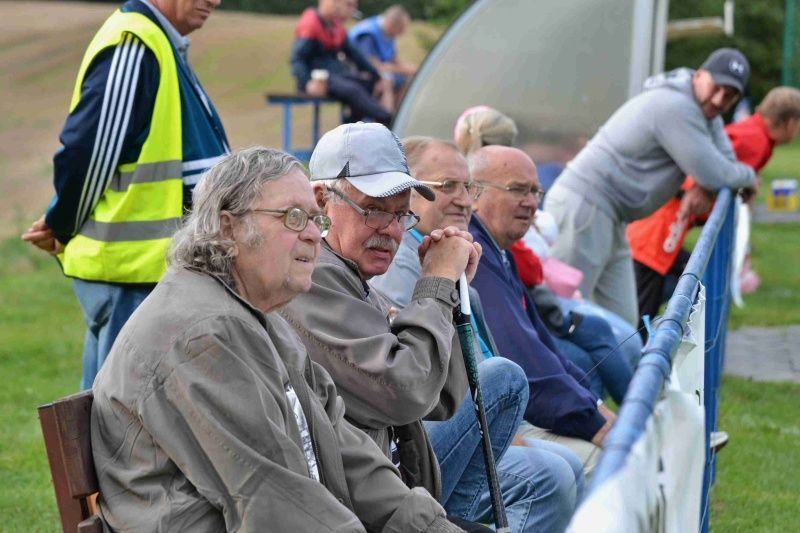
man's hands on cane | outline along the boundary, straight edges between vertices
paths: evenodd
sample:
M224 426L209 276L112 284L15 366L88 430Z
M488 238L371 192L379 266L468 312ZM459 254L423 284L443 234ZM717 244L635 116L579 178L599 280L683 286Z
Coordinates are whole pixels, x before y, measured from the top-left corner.
M26 241L52 255L56 255L60 253L64 250L64 244L57 240L53 232L46 223L43 215L31 225L21 236L22 240Z
M429 276L444 277L457 282L462 273L466 274L468 282L474 278L482 251L480 243L474 243L472 235L468 232L449 225L447 228L433 230L430 235L425 236L418 249L423 272L423 276Z

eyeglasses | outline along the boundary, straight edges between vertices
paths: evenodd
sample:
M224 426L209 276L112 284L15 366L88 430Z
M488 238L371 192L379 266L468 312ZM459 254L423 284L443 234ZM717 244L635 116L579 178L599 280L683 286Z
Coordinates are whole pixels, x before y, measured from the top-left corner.
M390 226L392 222L396 219L404 230L407 231L417 225L420 220L419 216L410 211L406 213L394 214L383 211L370 209L366 210L359 206L340 191L335 188L328 187L328 190L343 200L358 213L365 217L365 223L367 227L378 230L382 230Z
M286 228L298 232L303 231L307 226L309 219L318 227L322 238L326 237L331 226L331 220L328 216L321 214L310 214L298 207L283 209L251 209L247 212L264 213L275 215L282 215L283 223Z
M525 198L528 194L533 194L534 198L539 202L545 197L545 191L537 186L512 186L510 187L497 185L485 182L480 182L482 186L489 187L505 191L520 199Z
M450 195L460 195L465 191L471 196L473 200L478 200L484 189L484 184L476 181L466 182L455 180L445 180L440 182L432 181L420 181L420 183L439 189L445 194Z

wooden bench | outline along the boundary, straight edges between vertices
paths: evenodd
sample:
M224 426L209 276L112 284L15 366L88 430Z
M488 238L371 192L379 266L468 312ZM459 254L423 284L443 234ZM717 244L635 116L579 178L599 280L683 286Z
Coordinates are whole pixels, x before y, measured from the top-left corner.
M93 397L91 391L84 391L39 407L38 411L63 531L67 533L102 533L102 521L96 513L95 501L99 488L91 448L90 420Z
M303 161L309 161L314 148L320 137L320 106L324 104L341 104L338 100L326 97L317 97L302 93L267 93L266 98L267 103L271 105L280 105L283 109L282 138L282 150L294 156ZM312 106L311 139L311 146L307 148L292 148L292 132L293 124L292 111L295 106L308 106Z

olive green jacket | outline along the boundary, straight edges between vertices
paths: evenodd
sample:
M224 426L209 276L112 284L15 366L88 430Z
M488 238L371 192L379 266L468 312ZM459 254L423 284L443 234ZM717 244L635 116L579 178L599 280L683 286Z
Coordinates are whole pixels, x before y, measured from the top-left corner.
M367 436L343 419L344 405L327 371L309 360L295 333L276 312L265 314L253 308L220 281L208 275L184 269L171 269L124 327L95 382L92 415L92 446L100 487L99 507L109 528L127 531L461 531L444 519L444 510L425 490L409 490L394 467ZM308 424L305 451L298 421L303 417ZM302 415L294 412L290 395L297 397ZM319 482L310 476L316 469Z
M420 419L443 420L452 416L465 397L468 385L463 358L452 322L452 310L460 301L453 280L432 277L422 278L417 282L411 302L389 322L390 302L361 279L356 264L336 254L325 241L313 274L311 290L297 297L279 312L298 333L311 358L325 368L333 379L346 405L346 418L371 436L390 457L390 439L395 438L400 456L401 473L409 486L423 486L439 499L441 491L438 464Z

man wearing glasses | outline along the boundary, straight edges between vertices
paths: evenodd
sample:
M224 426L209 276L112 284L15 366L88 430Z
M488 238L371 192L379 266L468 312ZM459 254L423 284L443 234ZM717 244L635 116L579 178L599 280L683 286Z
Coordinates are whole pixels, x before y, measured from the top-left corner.
M322 245L310 291L292 301L280 312L298 333L311 358L328 370L346 404L346 418L368 433L396 465L408 486L422 486L447 507L439 464L421 419L444 420L454 415L466 396L467 382L462 353L452 325L452 312L459 299L455 283L464 272L471 280L480 258L480 247L473 244L468 232L451 226L425 237L421 250L422 274L406 307L394 314L389 301L368 285L368 280L387 271L404 236L420 221L410 209L411 189L428 201L435 199L432 189L411 177L399 140L386 128L378 124L345 124L327 133L319 141L310 161L310 173L318 204L333 223ZM460 515L468 521L474 517Z
M491 335L486 328L477 291L470 287L473 323L480 354L478 369L485 405L491 405L490 436L496 450L498 479L506 499L506 511L513 531L564 531L583 489L582 464L577 456L566 447L543 441L532 442L532 447L508 446L518 429L529 399L528 380L519 365L507 358L493 356L498 353ZM411 193L411 207L420 217L419 224L406 233L390 269L383 275L372 278L370 285L388 297L396 307L403 308L409 304L414 288L423 273L417 250L426 235L438 229L452 225L460 229L467 229L472 213L473 202L480 197L486 185L471 179L465 158L451 142L427 137L410 137L402 140L412 174L437 192L432 203L415 192ZM445 509L451 514L480 521L489 520L485 504L487 495L475 496L486 490L482 469L476 465L481 462L480 439L471 400L465 400L454 416L446 421L428 421L424 423L441 467Z
M486 188L478 200L469 228L477 243L481 243L484 253L472 285L478 290L487 311L486 319L500 353L518 363L526 373L530 389L530 397L525 413L526 426L521 432L522 436L547 440L566 445L581 457L586 475L591 472L599 456L599 448L615 417L589 389L590 384L585 374L562 355L537 313L533 302L519 279L513 259L508 251L512 244L523 236L529 227L542 195L534 163L527 154L515 148L488 145L472 154L469 160L470 173L474 179L483 183Z

